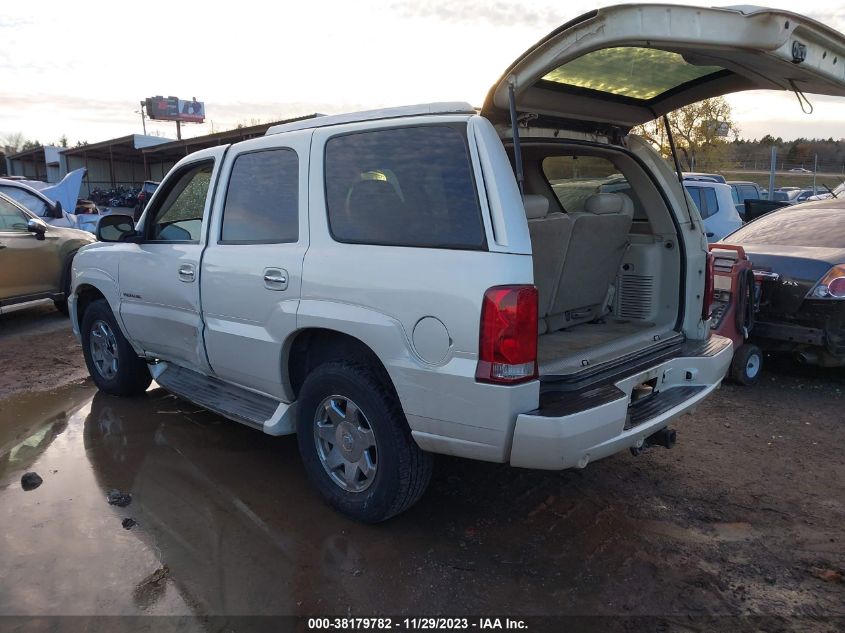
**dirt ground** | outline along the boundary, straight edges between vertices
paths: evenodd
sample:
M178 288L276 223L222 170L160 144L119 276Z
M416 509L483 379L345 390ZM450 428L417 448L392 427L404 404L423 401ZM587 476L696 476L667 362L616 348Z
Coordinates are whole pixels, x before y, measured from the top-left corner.
M22 391L43 391L85 378L88 374L82 361L81 349L71 331L69 319L56 310L50 300L18 307L4 308L0 316L0 384L0 398Z
M126 400L95 393L85 376L81 353L65 321L47 305L0 317L0 554L4 569L0 590L0 615L182 615L228 617L251 615L332 615L565 616L581 620L536 620L532 630L845 631L845 463L845 371L798 367L783 359L770 359L761 383L752 389L727 385L677 424L678 444L672 450L652 449L637 457L625 452L578 471L541 472L439 457L431 487L417 507L381 526L365 526L345 519L324 506L307 485L292 437L271 438L220 418L152 387L144 397ZM25 470L36 470L45 480L38 489L24 493L19 480ZM132 504L122 509L105 502L111 489L132 493ZM193 623L197 630L243 630L211 618ZM129 530L120 525L127 517L138 523ZM26 630L27 620L6 620Z

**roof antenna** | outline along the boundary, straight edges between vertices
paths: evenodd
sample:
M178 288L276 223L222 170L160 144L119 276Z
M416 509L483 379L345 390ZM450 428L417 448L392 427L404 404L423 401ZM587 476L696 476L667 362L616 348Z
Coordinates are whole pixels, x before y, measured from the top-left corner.
M513 139L515 170L521 196L524 198L524 176L521 152L521 147L518 126L518 120L515 99L514 78L510 77L508 81L508 87L509 105L511 122Z
M814 107L803 92L798 88L793 80L789 79L788 81L793 91L798 99L802 112L809 115L813 113ZM809 109L809 110L805 107L805 103Z

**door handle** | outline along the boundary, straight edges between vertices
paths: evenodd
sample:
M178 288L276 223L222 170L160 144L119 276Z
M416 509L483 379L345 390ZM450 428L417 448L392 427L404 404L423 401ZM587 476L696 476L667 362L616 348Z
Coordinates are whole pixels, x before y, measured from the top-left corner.
M184 264L179 267L178 275L181 281L188 282L193 282L195 277L195 273L194 266L190 264Z
M263 273L263 279L265 288L276 291L283 291L287 289L288 283L288 274L286 270L274 268L266 268Z

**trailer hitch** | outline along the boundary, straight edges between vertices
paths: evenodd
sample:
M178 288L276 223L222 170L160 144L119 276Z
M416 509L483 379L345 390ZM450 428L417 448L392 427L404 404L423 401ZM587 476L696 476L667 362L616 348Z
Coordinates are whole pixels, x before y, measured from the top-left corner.
M668 449L672 448L676 444L677 435L676 430L666 427L661 429L644 439L640 446L632 446L630 449L632 455L637 456L649 448L655 446L661 446Z

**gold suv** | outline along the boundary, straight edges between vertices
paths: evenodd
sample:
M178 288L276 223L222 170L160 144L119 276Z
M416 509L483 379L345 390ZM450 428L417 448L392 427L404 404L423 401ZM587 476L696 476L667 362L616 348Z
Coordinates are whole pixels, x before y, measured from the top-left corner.
M80 230L50 226L5 195L0 194L0 312L5 306L41 299L52 299L59 310L67 315L67 299L70 283L72 258L81 247L96 240L92 234Z

